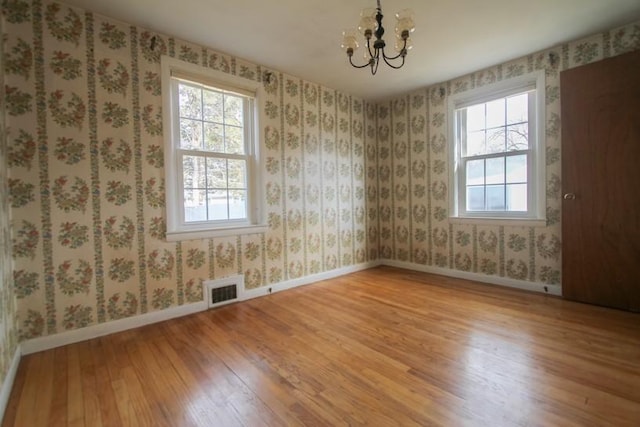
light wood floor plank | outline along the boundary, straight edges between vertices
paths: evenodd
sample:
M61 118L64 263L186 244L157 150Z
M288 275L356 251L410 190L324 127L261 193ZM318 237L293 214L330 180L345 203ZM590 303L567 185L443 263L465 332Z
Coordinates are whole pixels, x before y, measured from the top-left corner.
M62 390L68 389L68 355L66 347L60 347L53 350L55 371L53 375L53 383L55 388ZM67 425L67 418L68 414L67 410L68 404L68 397L67 393L61 392L55 392L52 399L50 419L53 425Z
M84 425L84 400L82 384L82 371L80 363L80 354L79 356L80 345L67 346L67 359L66 368L68 377L66 390L60 391L66 391L67 397L67 417L69 426Z
M378 426L640 426L640 315L565 301L559 298L398 269L382 267L126 332L23 357L2 426L285 426L373 425Z

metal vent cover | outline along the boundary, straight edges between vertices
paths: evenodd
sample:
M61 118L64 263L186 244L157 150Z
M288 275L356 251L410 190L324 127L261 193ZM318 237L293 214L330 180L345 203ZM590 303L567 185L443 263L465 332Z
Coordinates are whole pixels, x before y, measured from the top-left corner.
M236 283L231 285L224 286L217 288L212 288L210 291L210 299L209 304L214 305L219 303L237 299L237 287Z
M244 275L238 275L212 280L204 281L203 284L207 298L208 308L212 308L243 300L244 282Z

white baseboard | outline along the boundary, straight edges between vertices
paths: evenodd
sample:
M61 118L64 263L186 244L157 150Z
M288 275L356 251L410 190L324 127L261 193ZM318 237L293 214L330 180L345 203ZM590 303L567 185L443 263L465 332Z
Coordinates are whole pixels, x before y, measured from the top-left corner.
M267 295L273 293L290 289L297 287L314 283L320 281L334 278L348 274L372 268L380 265L380 261L374 261L340 268L320 273L310 275L295 279L293 279L262 287L245 291L243 300L246 300Z
M245 291L242 299L246 300L333 278L383 265L481 282L525 290L561 296L561 287L557 286L486 275L392 260L381 260L368 262L289 280ZM180 306L127 318L94 325L84 328L32 339L22 342L18 354L24 355L46 350L102 336L207 310L207 301L201 301L196 303ZM4 394L4 388L8 381L6 380L2 390Z
M19 344L16 349L10 365L3 383L0 389L0 424L2 424L3 419L15 378L18 368L21 357L21 348Z
M187 315L206 310L207 306L205 301L169 308L164 310L151 312L131 317L93 325L83 328L59 333L52 335L36 338L25 341L21 344L21 350L24 355L46 350L122 331Z
M83 328L32 339L22 342L21 347L21 353L25 355L87 340L114 333L191 314L202 311L207 310L207 300L195 303L148 313L136 316L93 325ZM379 262L370 262L337 269L296 279L286 281L252 290L244 291L243 300L259 297L272 293L336 277L377 266Z
M487 275L483 274L430 266L393 260L384 259L380 261L380 264L410 270L435 274L451 277L464 279L507 287L559 296L563 296L561 286L520 280L503 277Z

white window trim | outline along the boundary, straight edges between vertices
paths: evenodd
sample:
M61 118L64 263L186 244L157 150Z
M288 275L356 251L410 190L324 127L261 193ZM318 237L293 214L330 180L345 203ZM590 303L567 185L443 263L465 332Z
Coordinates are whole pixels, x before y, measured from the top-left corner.
M451 193L449 200L449 210L451 222L471 223L481 225L487 225L507 222L511 225L546 226L546 166L545 153L546 121L545 74L544 69L530 73L498 82L457 94L451 95L448 100L448 116L449 120L448 133L450 166L449 171L449 186ZM535 184L535 190L531 195L534 208L532 214L515 212L499 212L459 213L460 197L463 197L459 171L460 159L456 127L456 110L463 107L504 97L522 91L535 88L536 107L534 112L535 116L535 126L529 131L535 135L529 141L535 148L535 157L529 160L531 171L531 179Z
M164 55L161 60L164 139L164 150L165 170L167 241L177 241L245 234L262 233L267 231L268 227L264 222L264 200L262 186L262 160L260 123L265 123L262 119L264 96L262 85L256 82L175 59ZM243 92L254 97L253 108L254 126L251 130L254 141L251 149L255 151L249 166L248 191L248 221L228 221L218 225L209 222L185 223L181 219L183 215L182 191L180 184L182 180L176 172L180 169L177 164L176 145L179 141L178 134L172 114L177 101L173 96L171 75L176 75L215 87Z

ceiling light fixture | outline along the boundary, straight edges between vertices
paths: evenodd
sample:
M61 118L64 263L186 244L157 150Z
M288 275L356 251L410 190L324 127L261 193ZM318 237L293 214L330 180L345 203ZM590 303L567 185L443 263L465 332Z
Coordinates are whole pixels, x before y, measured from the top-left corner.
M343 42L341 46L346 52L351 65L356 68L361 68L370 67L372 75L376 74L381 57L386 64L395 69L401 68L404 64L407 53L412 47L412 42L409 35L415 30L413 13L409 8L396 13L397 22L395 27L396 39L395 48L398 54L394 56L387 56L384 51L386 44L382 37L385 31L382 25L383 18L380 0L377 0L377 8L367 8L362 10L360 22L358 29L364 36L366 40L366 49L364 54L365 64L361 65L354 64L353 59L353 55L355 51L359 46L356 34L356 30L347 30L343 32ZM375 39L372 44L371 39L375 34Z

